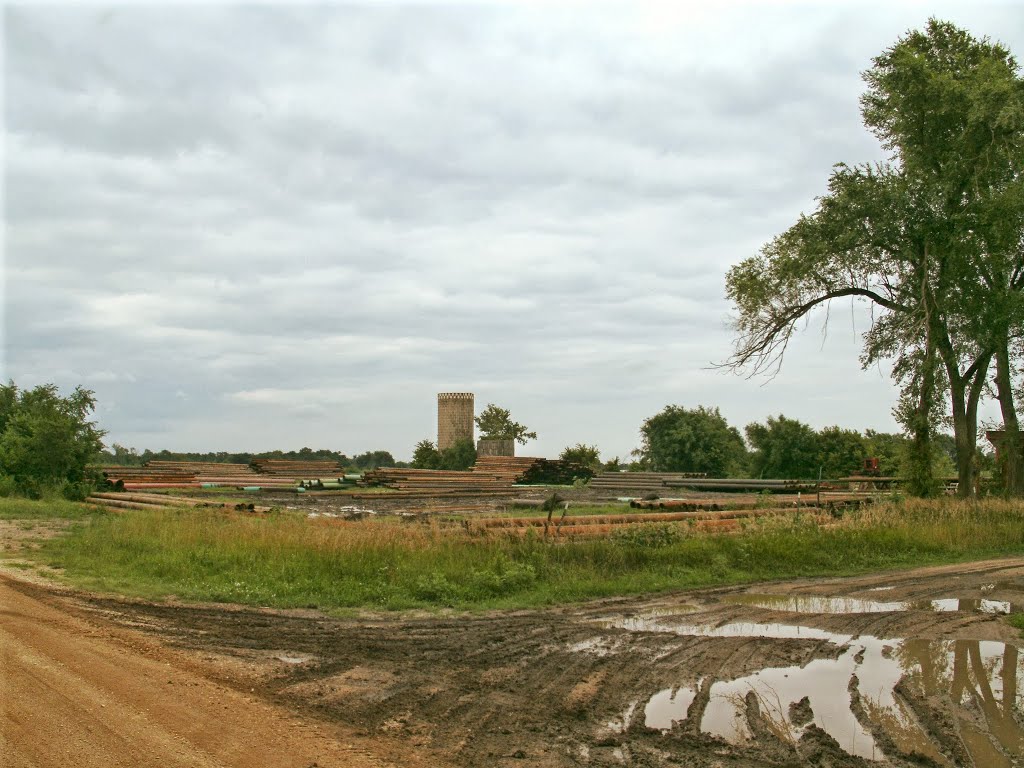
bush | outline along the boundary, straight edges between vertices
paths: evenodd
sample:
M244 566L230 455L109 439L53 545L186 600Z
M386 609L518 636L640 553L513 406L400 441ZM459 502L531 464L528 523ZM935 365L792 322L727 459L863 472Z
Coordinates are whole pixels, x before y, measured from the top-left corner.
M75 482L65 481L60 487L60 493L62 497L70 501L85 501L96 488L91 481L85 481Z
M0 498L5 498L17 494L17 485L14 478L8 475L0 475Z
M19 390L14 382L0 387L0 475L12 476L16 492L31 498L40 498L46 488L61 488L65 483L76 484L87 482L87 465L102 449L101 439L104 433L89 418L96 406L92 391L77 387L68 397L61 397L53 384L42 385L30 390Z

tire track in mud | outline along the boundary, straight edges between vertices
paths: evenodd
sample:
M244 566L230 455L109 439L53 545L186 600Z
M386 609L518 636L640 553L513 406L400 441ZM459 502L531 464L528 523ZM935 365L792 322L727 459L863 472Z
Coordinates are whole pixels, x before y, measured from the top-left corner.
M770 622L813 627L848 637L1004 640L1017 636L994 616L912 610L869 614L796 614L720 601L737 589L718 589L640 599L616 598L568 608L461 616L378 615L338 620L312 612L163 604L88 596L83 603L88 610L143 629L176 645L222 661L224 680L299 710L358 727L364 735L383 734L400 737L446 760L464 766L688 765L699 766L826 765L842 768L869 764L844 752L822 731L811 728L796 747L776 738L762 727L754 727L756 741L732 745L703 733L694 718L664 733L644 726L644 706L658 690L710 680L736 680L766 668L803 667L817 659L835 659L844 649L828 640L693 636L661 631L638 631L609 625L608 618L657 614L667 622L719 626L733 622ZM806 580L775 585L768 591L844 595L892 584L898 596L948 595L951 584L973 591L999 574L1024 582L1024 561L1002 561L824 582ZM950 708L938 700L923 698L909 689L900 691L943 753L966 766ZM751 723L761 725L748 701ZM281 660L288 656L303 657L300 664ZM632 705L629 728L621 721ZM892 765L913 764L896 758Z

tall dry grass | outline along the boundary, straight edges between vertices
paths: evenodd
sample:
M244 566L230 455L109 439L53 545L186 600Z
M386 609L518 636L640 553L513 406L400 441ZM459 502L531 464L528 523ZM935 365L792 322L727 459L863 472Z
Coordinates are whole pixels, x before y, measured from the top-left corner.
M470 608L525 606L579 600L591 597L799 576L836 575L1024 552L1024 505L1008 501L965 502L941 500L881 504L845 515L835 526L821 527L808 514L750 522L737 536L698 536L682 523L605 538L553 544L535 536L470 537L434 526L388 520L341 523L280 514L262 518L204 510L142 511L96 518L44 546L40 556L61 567L72 581L93 588L150 596L174 594L184 598L283 606L396 608L442 606Z

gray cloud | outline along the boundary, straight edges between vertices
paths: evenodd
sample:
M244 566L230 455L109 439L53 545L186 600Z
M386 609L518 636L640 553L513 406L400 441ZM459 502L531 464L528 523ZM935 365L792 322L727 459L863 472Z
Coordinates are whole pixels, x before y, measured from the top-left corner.
M434 392L470 388L480 403L499 402L542 435L530 452L555 455L568 442L597 442L608 456L629 453L641 421L669 403L718 405L737 426L781 411L815 423L889 429L894 393L884 371L858 371L856 333L868 326L865 313L838 311L824 346L814 326L795 343L781 375L766 385L708 370L730 350L723 273L813 206L834 162L879 160L885 155L859 122L860 70L905 30L926 20L917 5L821 8L736 4L711 7L385 6L54 8L8 5L4 14L5 160L4 375L23 383L85 384L96 390L111 439L142 448L225 449L319 446L354 452L385 446L401 456L434 430ZM1003 42L1022 50L1012 6L935 9L979 34L1016 34Z

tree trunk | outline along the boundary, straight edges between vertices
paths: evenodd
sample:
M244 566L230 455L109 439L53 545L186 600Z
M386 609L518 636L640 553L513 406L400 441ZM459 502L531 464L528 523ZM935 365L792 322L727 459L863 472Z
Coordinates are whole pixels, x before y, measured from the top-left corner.
M908 491L912 496L929 497L937 493L939 488L934 472L933 419L935 408L935 371L937 362L934 349L926 343L925 357L921 367L921 373L915 405L906 426L910 434L910 453L908 457L907 474Z
M984 386L991 355L978 359L977 365L970 377L961 376L958 367L947 364L952 410L958 481L957 495L962 498L975 497L978 468L975 458L977 441L977 412L979 400Z
M1011 495L1021 495L1024 491L1024 472L1022 468L1021 443L1019 432L1019 423L1015 409L1012 387L1012 376L1007 343L1001 343L996 355L996 371L995 382L1003 423L1004 435L998 450L1004 490Z

